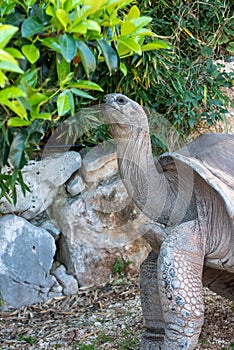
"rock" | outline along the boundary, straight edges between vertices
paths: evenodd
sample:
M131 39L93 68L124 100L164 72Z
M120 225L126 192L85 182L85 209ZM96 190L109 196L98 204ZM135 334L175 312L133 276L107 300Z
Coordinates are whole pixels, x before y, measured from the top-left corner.
M63 295L67 295L66 296L74 294L78 292L78 284L75 278L67 273L65 266L61 265L60 265L52 272L55 277L57 278L58 282L62 285L63 289Z
M0 293L3 304L2 309L12 308L18 308L48 299L51 289L58 285L55 277L50 275L50 271L55 253L56 247L53 237L45 230L32 225L24 219L15 215L7 215L0 218Z
M52 223L46 212L42 212L42 213L31 220L30 219L31 224L44 229L48 231L56 241L59 239L60 233L59 229Z
M76 174L70 179L69 179L66 185L66 189L68 193L72 196L75 196L79 194L83 191L84 191L86 187L84 182L82 178L77 174Z
M119 177L117 177L101 184L96 188L87 190L81 195L76 198L67 198L61 194L57 196L55 200L48 210L50 216L62 233L58 242L58 247L57 258L78 281L79 286L95 285L99 285L107 281L113 272L113 268L118 258L126 262L131 260L132 263L129 268L136 272L149 250L147 243L136 233L139 227L148 220L135 206L129 197Z
M116 148L112 142L108 142L103 145L98 145L90 150L83 159L83 163L80 171L83 178L87 183L99 183L100 181L112 176L117 173L118 169L117 161Z
M81 167L81 158L78 152L68 152L64 153L56 154L40 161L30 161L28 165L24 167L22 171L23 177L31 192L27 192L25 198L20 188L17 189L17 203L15 206L9 202L3 197L0 201L0 209L1 213L17 213L27 219L33 218L48 208L48 207L52 202L57 193L59 186L63 185L71 176L76 171Z

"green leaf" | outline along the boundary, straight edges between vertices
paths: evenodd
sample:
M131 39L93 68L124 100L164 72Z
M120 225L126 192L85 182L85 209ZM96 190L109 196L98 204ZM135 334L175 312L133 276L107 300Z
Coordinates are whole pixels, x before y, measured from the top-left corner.
M42 44L59 53L62 53L61 48L59 43L59 39L51 37L47 38L46 38L42 40L41 41Z
M139 8L135 5L131 7L129 12L127 16L128 20L133 19L139 18L140 16L140 12Z
M23 73L24 73L18 65L19 64L17 64L10 62L3 61L1 62L0 63L0 69L8 71L22 74Z
M1 104L1 99L13 99L19 97L24 97L25 95L25 93L19 88L12 86L13 87L8 87L0 91L0 102Z
M90 30L96 31L100 33L101 32L101 28L97 22L92 20L84 20L83 22L82 20L82 25L86 27L89 31Z
M20 51L14 48L10 47L9 48L5 48L5 52L6 52L15 58L20 59L24 59L24 57Z
M18 63L13 56L4 50L0 49L0 60L8 62L8 61L18 65Z
M32 120L40 119L45 120L51 120L51 114L49 113L37 113L32 115Z
M70 72L70 63L67 62L64 57L58 54L56 56L56 65L58 78L59 82L60 87L61 86L64 80Z
M27 119L27 112L25 108L24 108L20 102L20 100L16 100L14 101L8 101L8 103L6 105L16 114L20 117L26 119Z
M121 62L120 65L120 70L123 74L125 77L127 74L127 68L125 64Z
M13 36L18 30L18 27L17 27L10 25L0 25L0 49L3 49L8 43Z
M75 106L74 97L71 91L68 91L67 93L69 101L70 108L71 112L71 115L74 115L75 111Z
M5 85L7 80L6 76L5 76L1 70L0 71L0 87L3 88L4 88Z
M153 41L148 44L142 46L141 48L142 52L146 51L162 49L171 49L171 46L167 42L160 40L155 40Z
M128 52L134 52L140 55L141 55L142 51L141 50L141 46L134 41L133 39L124 37L125 38L119 38L119 43L123 45L124 46L129 49ZM121 57L121 52L120 53L119 50L121 51L121 48L118 47L118 52Z
M41 93L37 92L36 92L32 94L31 94L29 98L29 101L32 107L33 106L40 104L38 103L44 102L48 100L48 97L45 95Z
M45 30L45 26L41 23L40 23L38 19L34 17L30 17L30 18L25 19L22 25L21 32L23 37L27 38L44 31Z
M38 48L33 44L28 44L30 45L25 45L22 47L22 51L23 53L31 64L35 63L40 57L40 52Z
M69 87L73 87L81 89L85 89L90 90L99 91L103 92L103 89L97 84L93 82L86 80L79 80L76 82L72 82L74 83L69 84Z
M68 91L64 91L58 96L57 101L57 107L59 116L62 116L69 112L71 108L70 105L69 97L68 95Z
M80 59L81 57L82 64L86 73L88 77L89 78L96 68L96 60L94 55L90 49L85 43L81 41L77 41L77 48L79 53Z
M116 52L110 45L107 41L103 40L98 40L98 43L101 48L105 61L108 67L110 73L112 73L118 70L118 56Z
M81 90L75 88L71 88L72 93L80 97L89 99L96 100L96 98L95 98L89 94Z
M23 167L24 161L24 151L25 143L27 135L22 133L17 133L14 138L12 143L10 147L9 158L12 164L16 169L20 169Z
M138 27L145 27L147 25L152 21L152 17L144 16L137 18L134 22L135 26Z
M67 0L64 5L64 9L68 12L69 12L73 9L74 9L83 2L81 1L83 0Z
M126 36L131 34L136 30L136 26L131 22L130 21L126 21L125 23L124 21L121 27L121 36Z
M226 48L227 50L230 54L234 54L234 42L229 42L229 43Z
M28 121L24 119L17 117L13 117L8 120L7 125L10 127L16 127L29 126L31 123Z
M67 12L66 11L62 9L59 9L56 11L56 15L60 22L63 26L65 30L67 30L67 26L68 24L71 25L71 21L69 17Z
M71 62L74 57L75 56L77 47L76 46L76 42L72 35L66 34L64 34L60 36L59 41L61 52L63 56L67 62Z
M29 70L28 72L24 73L24 74L21 79L21 83L24 84L26 83L27 84L31 87L34 88L36 86L38 78L38 74L37 69L33 69L35 70Z

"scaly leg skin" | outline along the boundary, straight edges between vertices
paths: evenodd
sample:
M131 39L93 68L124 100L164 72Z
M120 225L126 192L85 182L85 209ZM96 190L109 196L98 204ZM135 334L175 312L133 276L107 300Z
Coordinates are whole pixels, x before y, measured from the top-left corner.
M141 302L143 314L145 321L146 330L142 338L140 350L161 350L163 342L164 336L164 325L161 306L159 298L158 283L158 277L157 279L158 271L157 265L158 259L158 254L151 250L146 260L142 263L140 271L140 280Z
M164 343L162 347L163 350L182 350L186 349L193 350L197 343L203 322L204 312L202 281L202 276L204 256L204 246L199 229L199 225L195 220L182 224L172 231L169 237L163 243L160 250L159 263L158 270L159 290L165 324L165 336Z

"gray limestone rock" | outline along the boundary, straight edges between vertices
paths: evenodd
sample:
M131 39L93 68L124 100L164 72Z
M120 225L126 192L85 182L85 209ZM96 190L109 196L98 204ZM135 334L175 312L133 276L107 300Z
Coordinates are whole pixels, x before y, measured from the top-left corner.
M48 213L62 233L58 242L58 250L57 257L59 261L65 265L69 273L73 275L78 280L79 286L95 285L99 285L107 281L112 273L114 265L119 258L125 261L131 261L131 269L136 271L149 250L148 246L138 234L137 231L140 226L149 220L138 210L130 199L119 177L107 181L96 188L87 190L80 196L73 198L67 198L62 194L58 195L53 203L49 208Z
M2 308L6 309L11 307L16 308L42 301L48 298L51 289L58 284L54 276L49 275L56 249L53 237L45 230L34 226L22 218L12 215L6 215L0 219L0 295L3 302Z
M28 165L23 168L22 172L24 180L32 192L27 192L25 198L20 188L18 188L17 195L18 200L15 206L3 198L0 201L0 212L4 214L11 213L17 213L21 216L27 219L33 218L48 208L48 207L52 202L57 193L59 186L63 185L71 176L76 171L80 168L82 162L79 153L75 152L68 152L64 153L54 154L52 156L45 158L40 161L30 161Z
M63 295L67 295L66 296L74 294L78 292L78 283L77 281L73 276L68 274L66 270L65 266L61 265L54 270L53 271L52 273L56 278L60 284L63 288Z
M67 191L71 196L75 196L79 194L83 191L84 191L86 187L84 182L82 178L82 177L77 174L76 174L70 179L69 179L66 185L66 189Z

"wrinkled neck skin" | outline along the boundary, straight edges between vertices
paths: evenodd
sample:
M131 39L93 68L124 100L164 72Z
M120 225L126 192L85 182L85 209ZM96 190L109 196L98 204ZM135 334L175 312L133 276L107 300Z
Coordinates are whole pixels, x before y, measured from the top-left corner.
M152 220L162 223L166 223L170 215L170 209L171 205L165 205L166 201L168 201L168 192L169 186L165 177L160 168L160 165L157 166L153 157L149 132L139 127L133 126L120 126L116 124L110 128L117 144L117 152L119 167L119 171L123 182L127 190L129 195L144 214ZM165 207L169 208L166 211Z

